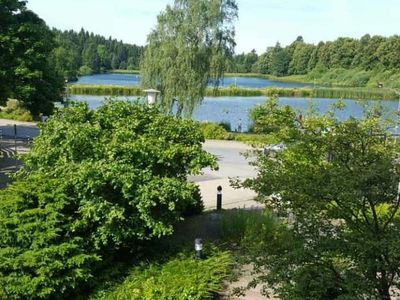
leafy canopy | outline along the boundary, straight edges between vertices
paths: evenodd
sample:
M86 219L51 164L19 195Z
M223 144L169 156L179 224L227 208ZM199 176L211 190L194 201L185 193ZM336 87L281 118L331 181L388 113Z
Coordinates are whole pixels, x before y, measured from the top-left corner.
M172 233L174 224L186 214L201 211L202 205L197 186L187 180L187 175L198 173L205 166L216 166L214 157L202 150L203 137L194 122L164 115L155 107L149 107L136 103L108 101L96 111L90 110L87 104L78 104L63 110L49 119L43 127L30 152L24 159L25 164L15 183L0 193L0 298L48 298L66 296L73 289L91 280L100 261L105 261L118 249L127 248L134 249L144 240L161 237Z
M177 100L177 115L191 116L195 106L203 100L209 79L217 85L223 74L225 66L225 59L233 54L234 40L234 29L233 22L237 16L237 3L233 0L176 0L172 6L168 5L165 11L158 16L158 22L156 27L148 36L148 44L141 65L142 85L146 88L158 88L162 93L162 103L166 111L171 111L175 100Z
M368 110L361 119L352 118L343 121L336 118L333 110L323 115L309 113L299 121L291 108L278 106L276 100L272 100L256 111L264 111L267 115L252 114L258 118L255 122L287 147L273 158L260 153L254 164L259 170L257 178L247 180L241 184L256 191L261 202L281 216L289 218L289 227L282 227L273 232L261 229L250 237L248 243L252 259L262 275L258 280L263 281L284 299L390 299L389 291L390 287L400 287L399 275L400 261L399 249L400 225L398 186L400 179L399 156L399 143L388 133L387 128L393 122L385 120L380 111Z
M21 101L26 108L29 109L32 114L37 115L42 112L48 114L52 111L52 101L58 101L61 97L63 90L63 80L49 60L50 55L55 46L52 33L43 20L31 11L26 9L26 1L8 0L0 0L0 18L1 22L0 31L0 101L4 102L9 98L15 98Z

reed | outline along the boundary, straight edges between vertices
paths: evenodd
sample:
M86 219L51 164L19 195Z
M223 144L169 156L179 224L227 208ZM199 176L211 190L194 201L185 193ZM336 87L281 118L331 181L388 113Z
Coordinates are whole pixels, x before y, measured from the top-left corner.
M143 91L140 87L132 86L118 86L96 85L69 85L68 88L68 94L85 95L96 95L119 96L138 96L143 95Z
M260 89L229 87L225 88L217 88L219 89L210 88L206 90L206 96L217 97L245 97L264 96L268 97L272 96L285 97L310 98L354 99L359 100L384 100L399 99L395 91L391 89L367 88L315 88L279 88L275 87ZM115 86L93 85L70 85L68 88L68 94L91 95L126 96L139 96L144 94L141 88L136 86Z
M115 70L111 70L110 73L125 74L140 74L140 70L134 70L118 69L113 69Z

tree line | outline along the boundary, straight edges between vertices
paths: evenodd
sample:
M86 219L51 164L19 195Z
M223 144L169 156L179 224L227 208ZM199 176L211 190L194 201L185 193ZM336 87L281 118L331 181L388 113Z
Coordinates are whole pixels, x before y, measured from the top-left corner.
M65 86L65 81L74 80L80 75L104 72L113 69L138 69L144 47L126 44L118 40L93 34L83 29L79 32L50 29L42 19L26 7L26 1L14 0L0 0L0 103L4 104L10 98L18 99L23 107L27 109L36 116L41 113L50 114L53 107L53 102L61 100Z
M236 55L227 67L227 72L240 73L247 73L251 72L279 76L306 74L316 69L324 70L333 69L359 69L367 71L378 69L395 69L400 67L400 58L398 54L400 50L400 36L395 35L390 37L376 36L371 36L368 33L359 39L343 37L339 38L334 41L321 42L316 45L304 42L303 37L299 36L296 40L286 47L282 47L279 42L273 47L268 47L266 51L259 56L254 49L248 54L243 53Z
M100 35L90 33L82 28L78 33L72 30L67 31L63 31L56 29L52 30L55 36L55 40L57 45L52 54L52 60L58 71L67 80L75 80L78 75L86 75L96 73L102 73L112 69L122 69L135 70L139 68L140 59L144 51L144 47L135 45L127 44L110 37L106 38Z

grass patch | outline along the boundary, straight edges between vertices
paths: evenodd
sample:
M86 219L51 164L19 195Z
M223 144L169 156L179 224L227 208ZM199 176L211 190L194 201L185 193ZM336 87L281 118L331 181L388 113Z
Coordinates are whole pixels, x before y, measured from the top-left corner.
M239 245L246 236L248 234L260 228L273 228L273 225L277 222L277 218L267 211L255 210L235 209L224 211L221 215L221 220L220 225L221 231L221 235L225 241L233 243L238 243Z

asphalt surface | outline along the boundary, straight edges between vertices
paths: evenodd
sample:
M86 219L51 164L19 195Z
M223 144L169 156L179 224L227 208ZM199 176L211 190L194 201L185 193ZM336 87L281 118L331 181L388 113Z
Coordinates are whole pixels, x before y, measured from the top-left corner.
M208 168L204 169L202 175L194 176L188 178L199 185L206 209L216 209L217 186L222 186L222 208L226 209L235 208L246 208L257 207L260 205L253 200L256 195L253 191L246 189L234 189L230 183L230 179L236 179L243 180L247 178L251 178L256 176L256 171L253 167L249 165L249 161L245 159L242 153L253 150L250 146L239 142L233 141L207 140L204 144L204 149L218 157L219 170L213 171Z
M253 149L249 146L240 142L230 141L208 140L204 143L204 149L218 157L219 170L213 171L208 168L204 169L202 175L194 176L190 176L189 179L195 182L199 185L206 209L216 209L216 195L218 186L222 186L222 207L227 209L230 208L248 208L260 205L254 201L255 193L247 189L233 189L230 184L230 179L238 178L242 180L253 177L257 174L253 167L248 164L248 162L241 153ZM28 142L39 134L39 130L36 123L32 122L23 122L11 120L0 119L0 128L3 139L12 139L17 138L17 141L24 142ZM3 143L2 151L6 154L14 151L13 143ZM25 149L20 148L18 152L23 152Z

